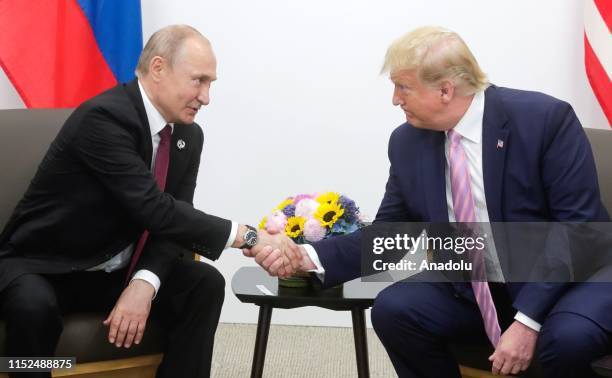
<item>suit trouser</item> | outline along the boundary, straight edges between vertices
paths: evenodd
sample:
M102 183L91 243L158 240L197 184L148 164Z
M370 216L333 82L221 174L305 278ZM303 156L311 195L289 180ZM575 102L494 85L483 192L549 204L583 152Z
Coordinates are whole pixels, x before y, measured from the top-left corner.
M449 378L460 377L458 365L448 346L450 342L472 343L482 345L490 345L478 307L474 302L460 296L451 284L445 283L413 282L399 282L385 289L377 296L371 312L372 324L388 353L397 373L400 378L415 377ZM545 320L539 335L534 358L538 360L546 377L560 377L583 378L595 376L589 365L592 360L606 353L610 346L610 334L588 319L576 314L566 312L553 314ZM507 316L503 316L505 321L500 322L503 331L510 322Z
M124 288L126 268L111 273L101 272L81 272L57 275L46 275L26 274L13 281L0 295L0 316L6 320L7 336L7 356L53 356L62 330L62 315L74 312L90 311L110 313ZM213 266L191 260L177 260L153 301L150 317L155 318L165 331L164 357L157 371L157 377L209 377L214 339L224 297L225 282L223 277ZM26 376L49 377L48 373L32 374ZM144 338L148 335L145 329Z

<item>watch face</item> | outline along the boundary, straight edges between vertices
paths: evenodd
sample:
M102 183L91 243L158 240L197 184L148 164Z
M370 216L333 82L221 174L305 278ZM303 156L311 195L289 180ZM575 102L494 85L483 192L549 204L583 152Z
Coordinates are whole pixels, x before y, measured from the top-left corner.
M253 246L257 244L258 236L256 231L250 230L246 232L244 236L245 243L250 246Z

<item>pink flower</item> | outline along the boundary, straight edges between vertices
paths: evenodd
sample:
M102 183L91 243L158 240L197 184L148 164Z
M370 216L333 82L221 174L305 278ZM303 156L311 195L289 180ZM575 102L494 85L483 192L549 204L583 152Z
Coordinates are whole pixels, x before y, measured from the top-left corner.
M307 241L314 242L318 241L324 238L326 234L326 228L322 227L318 220L313 218L309 218L306 222L304 226L304 236Z
M267 231L272 234L280 233L285 231L285 227L287 223L287 218L282 211L277 210L272 213L268 218L265 226Z
M296 205L301 201L304 199L314 199L316 198L316 194L299 194L294 198L294 202L292 202Z
M309 198L305 198L300 201L296 206L295 215L300 216L306 218L312 218L313 214L318 209L319 203L313 199Z

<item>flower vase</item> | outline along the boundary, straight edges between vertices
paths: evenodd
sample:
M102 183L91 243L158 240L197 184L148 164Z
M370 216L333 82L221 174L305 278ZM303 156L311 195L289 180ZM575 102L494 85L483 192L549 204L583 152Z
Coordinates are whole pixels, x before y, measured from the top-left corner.
M278 282L280 287L293 288L304 288L310 286L310 275L305 272L298 272L293 275L286 278L278 278Z
M365 219L354 201L348 197L337 192L325 192L323 193L301 194L285 198L269 215L264 217L259 224L259 228L271 234L281 233L298 244L314 242L333 237L348 234L363 228ZM316 289L321 286L313 282L308 273L299 273L284 279L279 277L279 287L286 288L305 288L312 287Z

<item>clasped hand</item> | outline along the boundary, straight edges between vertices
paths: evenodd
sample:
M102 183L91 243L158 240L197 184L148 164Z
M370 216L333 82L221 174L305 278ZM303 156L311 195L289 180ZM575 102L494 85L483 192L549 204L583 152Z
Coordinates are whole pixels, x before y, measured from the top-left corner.
M496 375L501 374L505 375L510 374L516 374L527 369L531 362L537 341L538 336L538 332L515 320L511 325L502 335L494 353L488 358L492 363L492 373Z
M289 238L282 234L270 234L263 230L259 230L258 235L258 243L252 249L243 249L243 254L248 257L254 257L256 262L266 270L270 275L285 278L293 274L300 269L302 261L302 253L299 247Z

